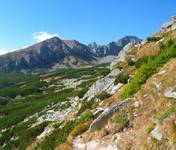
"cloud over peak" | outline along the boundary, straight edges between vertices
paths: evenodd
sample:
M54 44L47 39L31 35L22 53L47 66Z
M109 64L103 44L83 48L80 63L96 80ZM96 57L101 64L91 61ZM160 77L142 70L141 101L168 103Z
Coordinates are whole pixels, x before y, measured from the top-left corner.
M58 36L58 34L56 33L52 34L42 31L38 32L36 32L32 34L33 39L37 42L39 42L43 41L47 39L49 39L53 37Z

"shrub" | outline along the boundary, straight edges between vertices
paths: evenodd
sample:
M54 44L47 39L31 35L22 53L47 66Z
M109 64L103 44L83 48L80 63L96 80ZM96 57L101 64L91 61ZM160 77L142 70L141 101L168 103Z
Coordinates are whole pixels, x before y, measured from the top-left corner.
M148 42L153 41L158 41L162 38L160 37L148 37L147 40Z
M88 91L88 88L85 88L83 89L78 92L78 96L79 98L83 98L85 93Z
M117 85L118 83L127 84L128 82L129 76L125 74L120 74L120 76L119 74L115 80L114 84Z
M128 66L134 66L135 64L135 62L130 58L127 59Z
M157 117L160 124L163 124L164 119L168 118L172 113L174 111L173 108L166 108L165 110L158 115L158 117Z
M0 98L0 107L2 105L6 105L9 101L10 100Z
M144 56L140 58L136 61L135 66L137 68L141 67L141 66L149 61L150 57L151 56Z
M96 96L98 99L103 100L110 97L111 95L105 91L102 92Z
M53 131L50 135L46 137L44 141L42 141L41 145L38 145L37 149L48 150L54 150L56 146L61 144L65 142L70 133L75 129L75 127L88 121L93 117L92 113L88 112L83 115L78 119L71 121L67 122L63 128L58 128Z
M81 106L81 107L78 112L78 116L79 115L83 112L88 109L91 109L94 103L95 103L95 99L94 98L89 101L84 101Z
M101 64L101 65L88 68L74 69L60 69L57 71L48 72L48 71L36 74L15 72L11 73L0 73L0 115L6 115L0 119L0 130L5 128L9 128L9 130L3 134L0 138L0 148L5 142L8 146L4 149L23 149L25 146L30 144L34 137L36 137L42 130L44 126L37 127L30 130L28 128L32 123L26 122L25 124L21 123L25 118L43 110L47 106L58 102L65 101L69 101L68 97L74 97L79 95L81 98L95 80L97 80L97 77L106 75L111 71L107 66L110 64ZM86 80L76 89L71 88L67 89L61 89L64 87L60 87L58 92L54 91L59 83L62 79L67 79L69 78L79 78L82 80ZM92 108L91 107L95 102L85 104L85 107L82 107L82 112L88 108ZM11 101L11 98L15 98L18 95L24 96L24 99L20 99ZM66 104L55 109L64 109L69 106L69 102L66 102ZM11 141L9 140L12 136L20 138L16 141ZM51 77L51 82L47 83L44 79L48 78ZM10 130L11 126L14 126L13 131ZM82 89L81 93L78 89ZM65 134L62 132L63 136ZM60 78L54 78L59 77ZM42 93L45 92L45 94Z
M13 129L9 129L5 132L3 134L1 138L0 136L0 146L2 146L4 142L5 143L8 144L5 147L5 149L19 149L23 150L24 149L35 140L36 136L40 134L48 124L48 122L45 122L41 123L41 124L29 129L27 129L27 123L22 123L24 124L19 125ZM9 141L9 140L12 136L17 137L19 137L20 138L14 141Z
M115 119L116 123L118 123L122 125L124 127L126 127L128 125L129 121L125 116L117 116Z
M155 128L156 124L157 123L152 123L148 126L147 130L147 134L150 134L153 129Z

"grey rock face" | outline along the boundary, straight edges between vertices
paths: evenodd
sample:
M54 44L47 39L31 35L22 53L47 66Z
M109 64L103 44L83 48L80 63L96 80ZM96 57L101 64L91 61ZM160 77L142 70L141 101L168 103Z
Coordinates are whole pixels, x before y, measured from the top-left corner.
M85 95L84 95L83 99L91 100L89 99L91 99L98 94L99 94L103 91L105 91L113 84L115 79L121 72L119 69L116 69L114 70L105 77L96 81L89 89Z
M39 140L45 137L51 133L54 129L54 127L52 126L49 126L45 127L44 131L39 135L35 138L38 140Z
M39 69L45 68L43 69L51 68L57 64L62 65L69 65L67 66L77 65L78 62L87 62L94 61L96 60L89 48L85 45L73 40L68 41L64 41L58 38L58 37L54 37L46 40L31 46L27 48L23 49L0 56L0 71L4 71L8 72L21 70L25 69L26 70L31 70L41 68Z
M119 53L117 57L114 61L111 62L110 66L111 70L115 64L116 65L118 62L122 62L126 60L126 52L128 52L132 49L130 48L135 44L131 43L129 43L125 46L124 47Z
M91 42L93 43L88 44L88 47L92 49L96 49L98 46L96 42Z
M162 25L161 30L160 28L161 32L168 32L176 29L176 17L175 16L171 18L173 19L169 21Z
M169 90L164 93L164 95L165 97L170 98L176 99L176 89L174 88L170 88Z
M160 131L159 125L158 127L157 125L154 129L154 130L151 131L151 133L152 137L158 140L159 141L161 141L163 138L163 136L161 132Z
M122 49L128 44L130 43L137 44L141 43L142 40L135 36L126 36L120 39L121 40L111 42L107 45L103 45L97 46L97 44L95 49L95 46L92 50L96 57L103 57L111 55L113 56L117 56Z
M113 113L117 112L118 110L125 106L134 101L135 100L130 98L128 99L127 99L121 102L119 102L105 109L99 117L94 120L91 124L89 128L90 133L91 132L102 127L105 123L109 117L113 115Z
M121 87L123 87L123 84L120 83L116 85L112 84L106 91L110 94L112 95L115 94L119 89L120 91Z
M4 55L0 56L0 71L8 72L25 70L44 69L50 69L54 67L59 67L57 68L66 67L71 67L73 68L80 65L81 64L86 64L91 62L95 62L99 61L102 57L111 56L116 56L122 50L124 46L130 42L141 42L139 41L141 40L136 37L132 36L127 36L123 38L116 42L112 42L107 45L99 46L98 47L96 43L94 43L88 46L79 42L75 40L63 40L56 37L51 38L23 49L8 53Z
M153 83L155 86L158 92L159 91L161 90L163 86L161 82L157 83L159 82L153 82Z

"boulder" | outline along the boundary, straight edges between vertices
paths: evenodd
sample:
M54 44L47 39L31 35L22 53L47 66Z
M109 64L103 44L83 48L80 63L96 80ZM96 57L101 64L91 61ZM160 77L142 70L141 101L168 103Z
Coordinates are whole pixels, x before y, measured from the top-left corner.
M99 116L99 117L96 118L91 124L89 128L90 133L91 132L97 130L95 129L100 129L105 123L109 117L110 117L116 112L123 107L127 105L133 101L135 100L133 99L129 98L121 102L117 102L117 103L105 109L104 110Z
M153 82L153 83L155 86L158 92L159 91L161 90L163 86L161 82Z
M160 127L157 125L151 132L152 137L159 141L161 141L163 139L163 135L160 130Z
M98 80L92 85L86 93L83 98L83 100L85 99L89 101L90 100L97 95L104 91L108 90L110 86L114 83L115 79L121 72L119 69L116 69L112 71L106 76L105 77Z
M113 87L110 92L111 95L116 94L114 93L121 89L121 87L124 85L120 83L114 86Z
M44 131L39 135L35 138L39 140L50 134L54 129L54 127L52 126L49 126L45 127Z
M165 92L164 95L165 97L170 98L176 99L176 88L171 88Z

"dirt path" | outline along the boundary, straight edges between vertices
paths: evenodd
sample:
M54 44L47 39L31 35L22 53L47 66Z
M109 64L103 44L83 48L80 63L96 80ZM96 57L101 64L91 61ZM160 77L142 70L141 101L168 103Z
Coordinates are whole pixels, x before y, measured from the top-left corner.
M84 139L80 137L82 136L78 136L78 138L77 136L73 142L73 150L119 150L119 148L111 141L113 140L107 139L106 140L104 139L100 140L102 141L98 140L93 140L86 142L83 140Z

